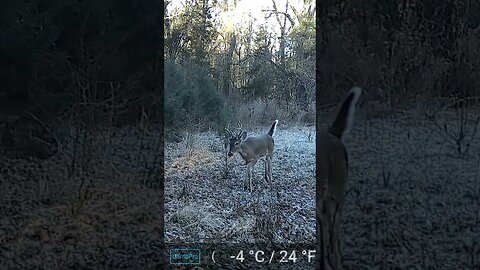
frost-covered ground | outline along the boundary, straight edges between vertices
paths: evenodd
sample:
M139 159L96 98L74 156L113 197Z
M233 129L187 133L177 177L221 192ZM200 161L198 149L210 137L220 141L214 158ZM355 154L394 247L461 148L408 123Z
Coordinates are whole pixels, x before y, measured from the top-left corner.
M435 126L431 120L416 120L411 117L396 116L391 119L380 119L368 121L358 121L347 141L351 162L343 229L344 233L344 263L346 269L480 269L480 226L479 222L480 200L480 182L479 175L480 155L480 134L474 132L476 114L469 115L464 131L466 136L463 147L470 143L470 148L466 154L458 155L456 141L446 131L453 136L458 130L459 119L452 113L440 114Z
M248 243L273 241L280 243L315 242L315 127L283 127L280 123L274 136L275 144L273 162L273 183L267 184L263 178L264 164L261 160L255 165L253 175L253 192L244 189L245 166L244 162L238 153L228 160L228 166L225 161L226 151L222 138L213 133L202 133L190 134L183 143L166 143L165 160L165 233L167 242L201 242ZM268 132L267 127L253 131L252 135Z
M452 112L437 114L437 125L423 116L409 115L396 115L389 118L367 120L359 116L345 142L350 156L349 180L347 184L346 203L342 225L344 264L344 269L480 269L480 212L480 134L474 131L476 114L469 114L464 129L465 137L462 143L462 153L469 147L466 153L458 154L458 146L455 140L458 130L459 118ZM209 242L249 242L266 240L299 242L313 240L315 232L314 207L314 156L315 150L314 137L309 141L308 134L295 128L280 127L276 136L276 151L273 164L275 182L269 187L262 179L263 163L257 164L253 193L244 190L241 182L244 166L239 155L231 165L228 177L224 175L223 149L221 140L213 134L204 133L191 136L190 143L168 144L166 151L165 215L166 241ZM324 129L330 121L322 121Z
M32 160L10 159L0 155L0 269L161 269L162 236L163 230L160 189L161 168L157 163L159 152L159 131L155 128L152 133L143 134L131 129L122 128L107 132L93 132L82 134L77 153L73 155L73 137L67 137L57 155L45 160Z
M58 155L46 160L13 160L0 155L0 269L161 269L158 254L163 251L160 237L163 233L161 203L165 202L165 239L170 242L246 242L259 241L294 242L313 241L315 231L314 208L314 167L315 139L313 128L295 128L280 124L275 136L276 146L273 162L274 181L269 187L263 179L263 162L255 166L253 194L243 189L244 164L238 154L229 163L227 176L225 171L223 142L215 134L203 133L186 136L183 142L166 144L166 166L165 199L160 196L158 187L161 169L159 165L159 129L154 128L142 134L130 128L118 129L108 133L92 132L79 144L75 173L69 177L73 150L68 138ZM455 139L459 121L453 113L438 115L438 126L420 116L397 116L389 118L366 120L358 115L352 131L346 140L350 161L342 239L345 269L480 269L480 156L480 133L472 134L477 113L468 115L462 152L470 145L467 153L458 155ZM269 126L252 131L257 134L267 131Z

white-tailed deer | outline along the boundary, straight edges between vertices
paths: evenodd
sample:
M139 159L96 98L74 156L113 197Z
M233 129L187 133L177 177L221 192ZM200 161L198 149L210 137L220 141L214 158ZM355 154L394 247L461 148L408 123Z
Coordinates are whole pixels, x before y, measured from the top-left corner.
M274 141L273 136L275 133L278 120L275 120L267 134L249 137L247 139L247 133L242 130L241 127L237 128L240 131L236 134L234 134L227 129L226 136L229 142L229 149L228 156L232 157L234 153L238 152L246 163L246 176L245 187L249 181L249 185L250 193L253 189L252 184L252 168L260 158L265 162L265 179L267 183L272 182L272 164L271 164L274 148Z
M341 219L344 201L345 186L348 174L348 154L345 146L342 141L352 126L356 104L361 94L361 89L357 87L351 89L347 96L341 105L334 121L327 131L322 131L317 133L316 150L317 155L316 166L317 173L316 188L317 240L317 250L321 250L317 262L319 269L333 269L337 270L342 268L341 263L340 242L339 238Z

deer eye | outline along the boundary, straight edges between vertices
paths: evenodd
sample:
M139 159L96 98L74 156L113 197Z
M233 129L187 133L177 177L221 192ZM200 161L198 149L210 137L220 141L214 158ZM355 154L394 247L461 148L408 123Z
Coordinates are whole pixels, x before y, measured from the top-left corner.
M235 145L238 145L239 143L240 142L235 142Z

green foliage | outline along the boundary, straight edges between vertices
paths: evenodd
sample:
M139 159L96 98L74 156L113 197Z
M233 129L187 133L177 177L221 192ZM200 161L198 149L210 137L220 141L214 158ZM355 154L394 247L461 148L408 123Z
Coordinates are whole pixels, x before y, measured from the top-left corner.
M200 67L185 67L168 60L165 64L165 113L164 118L166 127L184 128L188 126L193 127L205 127L211 124L221 124L224 120L224 98L215 87L209 75Z
M272 78L274 77L274 68L271 62L272 58L272 55L270 51L271 47L271 37L267 30L263 28L256 33L254 40L254 50L250 61L249 68L246 72L246 76L248 77L248 82L244 88L246 94L249 99L262 98L271 93L273 90Z
M306 58L315 57L316 44L315 23L315 14L308 11L302 11L298 18L300 22L294 26L292 30L288 35L287 40L287 49L291 55L296 57L302 60Z
M213 6L205 0L193 0L186 4L184 9L178 14L172 17L171 22L171 26L167 31L165 41L166 53L167 59L175 59L179 61L194 63L198 65L209 65L208 59L210 48L218 34L215 28L215 21L213 17Z
M259 109L254 113L253 107L248 104L260 99L274 105L268 108L273 108L281 102L290 103L296 102L305 104L313 102L315 83L315 1L305 0L304 7L297 10L287 9L288 17L299 21L292 31L286 26L284 39L279 39L271 29L281 27L276 20L270 20L273 24L265 24L258 29L253 21L248 22L248 17L244 18L244 25L233 26L236 20L223 22L216 18L223 18L221 12L233 11L239 2L226 1L190 0L178 10L167 10L165 30L165 59L176 63L175 67L170 63L166 68L171 81L165 84L165 90L173 89L171 93L166 93L165 116L166 124L171 125L184 126L193 121L200 125L220 124L232 121L248 120L253 123L252 118L260 113L265 117L265 110ZM235 104L236 106L222 106L220 104ZM283 18L284 14L280 13L278 18ZM215 109L215 115L209 111ZM294 109L299 106L289 106ZM269 14L273 18L277 15ZM201 99L208 96L210 99ZM208 111L202 110L205 106Z

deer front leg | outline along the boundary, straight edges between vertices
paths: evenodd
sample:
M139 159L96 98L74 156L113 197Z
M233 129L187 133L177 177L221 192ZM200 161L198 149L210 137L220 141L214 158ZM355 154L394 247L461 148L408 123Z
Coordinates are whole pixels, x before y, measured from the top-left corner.
M247 164L246 169L246 177L245 188L247 189L249 184L249 189L251 193L253 189L252 182L252 175L251 177L252 172L253 162L251 162Z
M250 173L248 163L245 169L245 177L243 183L244 189L247 190L248 188L248 184L250 176Z
M253 192L252 177L252 169L253 165L252 164L249 168L249 178L250 192Z

